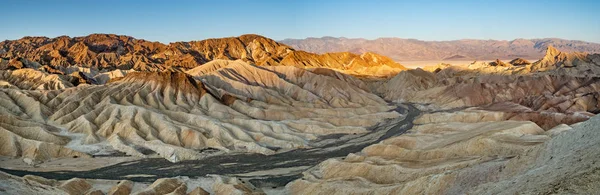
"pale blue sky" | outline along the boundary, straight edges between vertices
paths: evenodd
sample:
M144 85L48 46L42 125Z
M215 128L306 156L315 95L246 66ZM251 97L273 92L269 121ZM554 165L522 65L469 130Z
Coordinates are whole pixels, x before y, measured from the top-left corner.
M511 40L517 38L545 38L549 37L589 41L600 43L600 1L592 0L572 0L568 1L538 0L519 1L515 0L474 0L456 1L438 0L408 1L394 0L386 1L348 0L326 1L311 0L297 1L269 1L247 0L199 1L117 0L96 1L86 0L38 1L27 1L7 0L2 2L0 40L20 38L24 36L44 36L55 37L60 35L81 36L93 33L106 33L123 34L154 41L167 42L197 40L209 38L233 36L250 33L259 34L275 39L317 37L327 36L357 38L399 37L426 40L487 39Z

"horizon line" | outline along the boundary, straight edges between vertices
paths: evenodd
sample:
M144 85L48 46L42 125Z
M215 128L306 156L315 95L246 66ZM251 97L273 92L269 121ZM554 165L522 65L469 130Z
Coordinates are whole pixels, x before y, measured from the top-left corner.
M556 39L570 41L575 41L591 43L596 44L600 44L600 42L580 40L576 39L570 39L555 37L526 38L501 39L491 39L493 38L486 39L470 38L466 38L447 40L428 40L416 38L390 37L365 38L361 37L329 36L314 37L312 36L301 38L286 38L278 40L269 37L261 34L255 33L245 33L235 36L207 37L209 38L187 40L173 41L166 42L141 38L131 35L115 33L91 33L84 35L75 35L73 36L64 34L62 35L51 37L52 36L36 35L25 35L20 38L16 39L5 39L2 41L14 41L26 38L40 37L52 39L65 36L71 38L84 37L96 34L105 35L109 35L126 36L134 38L138 40L143 40L151 42L158 42L164 44L168 44L180 42L201 41L211 39L231 38L238 37L245 35L258 35L267 38L271 39L278 42L289 40L295 40L318 39L330 38L339 39L360 39L369 41L373 41L381 39L395 39L414 40L426 42L442 42L463 41L467 40L486 41L509 41L507 42L518 40L552 39Z

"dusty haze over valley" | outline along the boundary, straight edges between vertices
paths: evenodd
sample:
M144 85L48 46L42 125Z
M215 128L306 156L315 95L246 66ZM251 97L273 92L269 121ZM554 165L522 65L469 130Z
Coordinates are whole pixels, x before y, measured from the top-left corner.
M112 2L111 6L81 2L37 2L31 13L7 22L8 29L0 35L0 79L0 194L61 194L80 195L172 194L183 195L229 194L600 194L600 117L600 57L600 48L592 25L597 23L593 2L572 2L561 4L554 2L488 2L508 13L492 17L481 14L481 1L456 2L472 11L466 15L458 9L451 19L439 14L450 6L441 1L430 4L383 1L378 4L350 1L343 3L312 1L300 2L238 1L239 5L224 8L221 4L210 2L188 2L178 5L158 3ZM519 19L507 6L530 10L532 5L548 10L565 7L577 10L552 19L553 27L543 26L550 18L522 12ZM393 32L399 37L413 31L426 40L431 40L431 25L440 30L433 35L443 40L461 35L466 38L454 41L428 41L399 38L373 38L369 33L378 32L381 37ZM279 39L313 33L334 33L340 28L350 36L362 34L369 38L334 38ZM58 6L82 18L66 18L39 8L51 9ZM489 30L487 23L500 24L508 21L514 25L507 29ZM11 15L25 7L20 1L6 4ZM515 36L531 37L532 33L541 38L501 41L502 37ZM207 39L194 38L179 41L194 29ZM538 22L538 27L524 31L522 25ZM564 19L581 18L566 28ZM500 40L472 39L483 35L495 37ZM427 10L434 10L419 18L410 17ZM218 16L220 22L205 20L207 16ZM117 28L123 17L132 20ZM212 33L223 34L240 33L233 36L213 36ZM467 30L455 32L462 25L471 25ZM362 12L349 14L338 10L356 10ZM161 39L147 39L153 33L160 35ZM296 29L309 22L313 28ZM91 31L84 36L69 36ZM259 10L249 15L248 10ZM151 23L154 29L145 29Z

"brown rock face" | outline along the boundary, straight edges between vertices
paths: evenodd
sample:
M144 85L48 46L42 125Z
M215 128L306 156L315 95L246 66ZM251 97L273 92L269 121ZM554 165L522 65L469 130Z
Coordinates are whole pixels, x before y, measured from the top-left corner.
M489 66L496 66L509 67L513 65L505 63L504 62L498 59L497 59L489 64L491 65Z
M177 179L171 178L160 178L162 179L158 179L146 189L140 192L137 192L134 194L139 195L153 195L168 194L181 195L185 195L186 191L187 191L187 187L184 182L181 181Z
M45 185L51 186L55 186L58 182L55 180L51 179L47 179L42 177L31 175L27 175L23 176L23 179L29 182L34 182Z
M281 62L281 65L285 65L303 67L318 67L333 68L345 70L350 69L355 69L365 67L372 67L376 66L387 65L393 68L398 68L406 71L405 67L384 56L373 53L367 53L360 55L347 52L333 53L327 53L322 55L301 51L296 51L285 57Z
M86 194L84 193L92 188L92 187L88 182L83 179L78 178L74 178L64 182L64 183L60 185L60 189L61 189L68 193L68 194L73 195Z
M200 187L196 187L195 189L191 191L188 195L208 195L211 193L209 193L202 188Z
M575 66L591 63L595 63L593 60L594 56L592 56L586 53L578 52L567 53L559 51L559 50L552 46L548 46L545 57L539 61L534 63L533 69L549 69L563 67L577 67Z
M200 97L206 93L203 84L199 81L194 79L190 76L184 73L178 72L133 72L121 78L111 80L110 82L122 82L143 83L146 85L160 86L158 87L165 91L167 87L170 88L175 89L180 92L187 94L196 94Z
M53 67L75 65L86 67L96 67L100 69L169 70L180 68L193 68L215 59L226 59L230 60L239 59L260 65L279 62L285 54L294 50L289 47L258 35L243 35L239 37L234 37L187 42L177 42L166 45L158 42L151 42L127 36L110 34L93 34L88 36L72 38L65 36L55 38L37 37L27 37L17 40L0 42L0 49L6 50L0 57L14 59L28 59L44 65L48 65ZM18 62L11 60L11 65L20 68Z
M515 66L517 66L528 65L532 63L524 59L520 58L516 58L516 59L511 60L509 63Z
M167 45L157 42L152 42L127 36L110 34L93 34L88 36L71 38L66 36L53 38L39 37L27 37L17 40L0 42L1 58L0 69L20 69L26 67L28 63L40 63L35 66L42 66L44 70L54 74L63 74L68 67L91 68L102 71L107 70L168 71L179 71L195 68L214 60L240 60L244 62L261 66L270 66L281 65L301 67L319 67L334 68L344 70L353 70L355 74L363 72L367 73L376 72L380 74L394 74L406 68L387 57L368 52L362 55L358 55L346 52L320 55L301 51L296 51L288 46L262 36L249 34L236 37L218 38L196 41L171 43ZM86 79L81 79L79 83L93 83Z
M111 188L107 194L108 195L128 195L131 193L133 185L133 182L126 180L122 180L116 185Z

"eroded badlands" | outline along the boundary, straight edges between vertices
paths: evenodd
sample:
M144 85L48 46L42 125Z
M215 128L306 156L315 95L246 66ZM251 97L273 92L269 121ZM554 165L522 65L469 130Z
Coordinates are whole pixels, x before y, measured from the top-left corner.
M600 54L568 53L549 47L544 58L532 63L524 60L480 62L457 66L444 64L409 70L386 57L371 53L360 55L347 53L315 54L295 50L272 40L255 35L164 45L122 36L97 34L86 37L30 38L0 43L0 135L0 191L10 194L208 194L441 194L598 193L597 155L600 102Z

